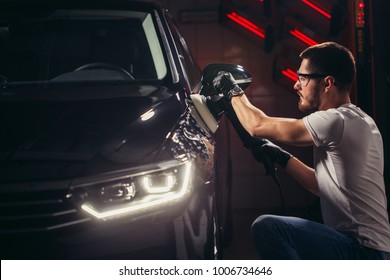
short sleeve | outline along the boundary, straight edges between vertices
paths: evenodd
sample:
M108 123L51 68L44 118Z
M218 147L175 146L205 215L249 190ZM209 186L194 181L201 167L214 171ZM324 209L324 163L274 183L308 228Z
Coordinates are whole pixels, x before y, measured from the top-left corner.
M337 146L341 139L343 134L344 126L344 117L341 113L333 109L325 111L319 111L311 114L303 118L304 123L310 134L316 146L325 146L332 147Z

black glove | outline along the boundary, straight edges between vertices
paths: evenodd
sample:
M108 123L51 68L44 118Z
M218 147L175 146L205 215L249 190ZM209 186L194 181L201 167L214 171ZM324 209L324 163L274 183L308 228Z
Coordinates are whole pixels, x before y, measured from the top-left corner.
M243 93L242 89L238 86L234 78L231 73L222 71L220 71L213 81L213 85L216 90L222 93L230 100L232 96L240 95L244 94Z
M258 162L259 161L263 161L264 155L265 154L269 159L278 164L282 167L285 168L287 165L288 161L292 156L291 154L281 148L270 141L268 140L263 139L264 143L260 146L256 146L252 148L252 154Z
M229 109L229 105L230 103L227 99L223 94L219 94L217 95L207 96L206 99L206 103L209 110L212 114L216 120L219 120L224 113Z

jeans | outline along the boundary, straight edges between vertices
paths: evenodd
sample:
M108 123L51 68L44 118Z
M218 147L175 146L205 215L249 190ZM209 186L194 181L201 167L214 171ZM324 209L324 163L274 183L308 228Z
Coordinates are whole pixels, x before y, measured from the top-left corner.
M354 238L341 233L332 228L319 223L296 217L289 217L270 215L262 215L256 219L252 225L252 238L257 252L260 257L264 259L281 260L297 259L314 260L331 260L340 259L349 260L368 259L372 260L379 259L390 259L390 253L377 250L360 245L358 241Z

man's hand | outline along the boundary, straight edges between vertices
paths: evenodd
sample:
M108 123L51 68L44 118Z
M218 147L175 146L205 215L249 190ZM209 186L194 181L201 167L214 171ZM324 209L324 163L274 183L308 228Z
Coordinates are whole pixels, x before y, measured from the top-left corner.
M232 96L238 95L242 95L243 93L242 89L238 86L234 78L231 73L222 71L220 71L213 81L213 85L216 90L222 93L230 100Z
M270 159L278 164L282 167L285 168L287 165L288 161L292 156L291 154L281 148L270 141L263 139L264 143L261 145L252 148L252 154L255 158L258 161L262 161L264 154Z

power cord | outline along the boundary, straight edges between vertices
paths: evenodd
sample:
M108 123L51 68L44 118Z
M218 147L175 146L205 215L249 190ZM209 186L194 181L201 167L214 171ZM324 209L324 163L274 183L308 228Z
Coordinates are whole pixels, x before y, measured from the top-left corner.
M240 138L243 143L244 147L252 150L253 148L261 146L266 142L266 140L252 137L245 129L241 124L230 102L225 102L223 107L226 109L224 113L230 122ZM276 169L272 160L264 153L259 153L260 159L256 158L259 162L262 162L265 170L266 175L271 175L278 189L280 198L282 215L286 213L285 203L281 184L276 174Z

